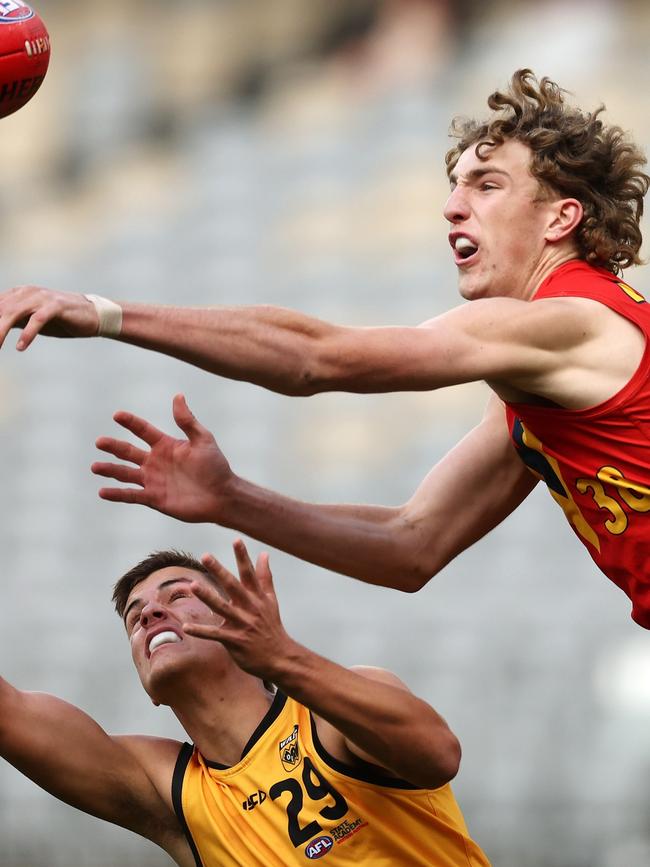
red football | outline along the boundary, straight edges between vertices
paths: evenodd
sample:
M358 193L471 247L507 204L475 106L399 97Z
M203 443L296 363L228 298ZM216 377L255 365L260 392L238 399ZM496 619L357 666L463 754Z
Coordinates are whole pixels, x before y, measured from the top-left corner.
M0 0L0 117L6 116L18 110L33 97L44 79L50 59L50 41L48 32L43 22L32 8L20 0Z

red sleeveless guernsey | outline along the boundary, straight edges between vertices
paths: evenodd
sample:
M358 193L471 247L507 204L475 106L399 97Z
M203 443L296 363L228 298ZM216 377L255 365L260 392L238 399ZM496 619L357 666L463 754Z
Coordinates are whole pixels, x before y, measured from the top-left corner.
M567 296L588 298L600 302L637 325L646 336L646 346L640 365L626 386L610 399L596 406L580 410L507 403L506 408L509 430L518 453L531 471L545 481L552 496L562 508L573 529L602 571L628 595L632 602L632 618L643 627L650 629L650 339L650 306L641 295L608 271L592 267L581 260L572 260L556 270L542 283L533 300Z

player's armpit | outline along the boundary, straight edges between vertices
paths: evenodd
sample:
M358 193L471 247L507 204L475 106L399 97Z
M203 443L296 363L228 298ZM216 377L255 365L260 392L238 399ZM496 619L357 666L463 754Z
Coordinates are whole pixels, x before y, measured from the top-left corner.
M131 746L134 742L111 737L83 711L53 696L17 690L5 681L0 679L0 755L42 788L61 800L85 812L129 829L158 843L169 851L173 835L182 836L171 807L161 796L144 765L138 760ZM166 765L170 782L173 769L173 742L162 741L159 748L161 773Z

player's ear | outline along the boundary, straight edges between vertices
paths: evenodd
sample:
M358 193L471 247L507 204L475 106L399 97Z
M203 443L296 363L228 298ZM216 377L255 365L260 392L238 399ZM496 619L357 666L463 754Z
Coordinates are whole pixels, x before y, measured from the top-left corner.
M550 243L556 243L570 236L578 227L583 219L584 213L582 204L576 199L572 198L560 199L552 203L552 213L545 237Z

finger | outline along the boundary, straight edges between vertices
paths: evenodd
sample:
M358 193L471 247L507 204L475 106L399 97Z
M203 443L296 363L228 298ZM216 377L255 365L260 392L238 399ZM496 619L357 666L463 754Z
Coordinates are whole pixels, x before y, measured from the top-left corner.
M31 315L21 333L16 345L16 347L19 351L23 351L28 347L47 324L52 319L59 313L59 305L58 304L48 304L38 310Z
M243 540L238 539L234 542L233 547L238 569L239 576L242 584L255 592L259 592L259 584L255 573L255 569L249 555Z
M222 588L229 599L245 604L248 598L246 590L233 574L227 570L212 554L204 554L200 559L203 564L214 578L217 584Z
M10 291L11 297L3 299L2 308L0 315L0 347L3 343L12 328L25 328L35 311L35 304L33 298L27 300L23 297L25 292L18 288ZM18 343L20 343L20 337Z
M230 607L230 600L214 586L205 582L195 581L190 584L190 588L194 595L219 614L225 617Z
M173 399L173 415L175 422L180 429L190 441L195 441L206 438L214 439L210 431L199 422L190 410L185 398L183 394L177 394Z
M10 330L14 328L23 327L27 324L31 311L25 312L21 310L15 310L11 312L4 309L0 315L0 347L2 346ZM18 342L20 344L20 336Z
M206 624L190 623L182 624L183 632L191 636L216 641L220 641L225 637L223 631L220 627Z
M233 627L237 631L246 625L246 614L245 609L239 607L221 594L216 588L207 586L204 582L195 581L191 583L190 587L195 596L211 609L221 619L217 625L207 624L210 629L218 628L223 632L227 626ZM193 622L189 624L192 628L198 624Z
M12 328L12 324L9 318L4 313L0 315L0 347L2 346L6 337L8 333Z
M120 425L151 446L165 436L165 434L143 418L139 417L132 413L125 411L118 411L113 415L113 419Z
M142 488L100 488L98 494L101 499L113 502L119 502L149 506L156 508L149 501L148 496Z
M141 469L118 464L110 463L94 462L91 466L91 472L96 475L103 477L114 479L117 481L128 484L135 484L144 487L144 483Z
M96 447L100 450L108 453L120 460L127 461L134 464L141 465L148 454L148 452L135 446L131 443L113 438L104 436L97 439L95 443Z
M270 568L269 559L269 554L266 552L261 552L257 559L256 568L256 573L260 588L264 593L275 597L275 592L272 573Z

